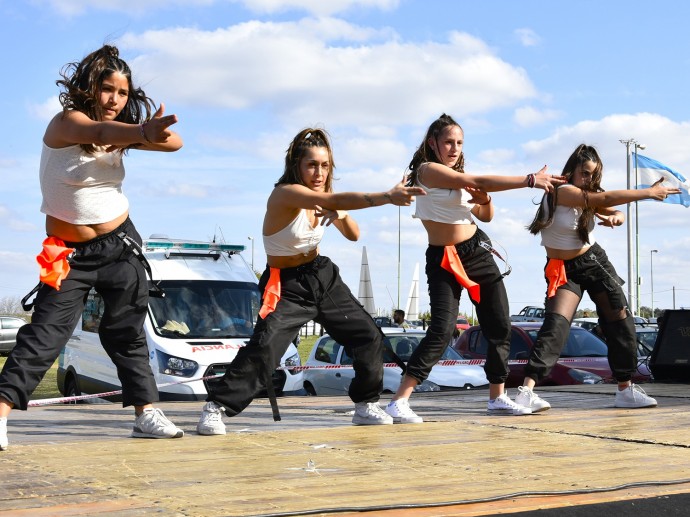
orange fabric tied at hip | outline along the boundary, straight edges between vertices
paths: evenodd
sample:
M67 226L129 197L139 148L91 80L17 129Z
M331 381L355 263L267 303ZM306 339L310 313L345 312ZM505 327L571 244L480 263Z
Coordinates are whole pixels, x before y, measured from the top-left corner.
M450 272L454 275L457 282L467 290L471 299L477 303L480 303L480 285L469 279L462 264L456 249L454 245L445 246L444 256L441 263L441 267Z
M547 293L547 297L550 298L554 296L558 288L568 282L567 279L563 260L550 258L545 269L545 274L549 282Z
M43 249L36 259L40 267L39 277L41 282L60 290L62 280L66 278L70 270L68 259L71 254L75 252L75 249L66 247L64 241L55 237L47 237L42 243Z
M269 279L264 291L262 307L259 312L259 316L264 319L271 313L274 311L280 298L281 289L280 274L280 269L271 267Z

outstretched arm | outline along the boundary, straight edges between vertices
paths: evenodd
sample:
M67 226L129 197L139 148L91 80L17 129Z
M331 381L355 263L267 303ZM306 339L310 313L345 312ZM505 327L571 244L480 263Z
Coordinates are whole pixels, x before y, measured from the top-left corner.
M370 193L358 192L330 193L311 190L305 186L299 184L281 185L275 188L269 200L269 204L284 208L292 208L313 209L317 206L334 210L353 210L392 204L399 206L409 206L416 195L425 195L424 190L418 187L405 187L402 181L393 188L386 192Z
M477 175L460 173L444 165L437 163L428 163L419 172L421 181L429 188L445 188L450 189L473 188L488 192L495 192L530 187L543 189L548 192L553 191L554 187L566 182L565 177L546 174L547 165L543 167L536 173L520 176Z
M109 151L119 148L136 147L140 149L163 151L175 151L182 147L182 139L174 132L168 128L177 122L177 115L163 116L164 107L162 103L152 119L141 125L112 121L94 121L85 114L75 110L57 114L49 124L44 137L45 143L51 147L58 148L78 144L93 144L99 146L109 146Z
M662 186L663 178L661 178L648 188L642 189L619 190L602 192L586 192L579 188L574 186L565 187L559 190L558 195L558 204L571 207L585 207L604 208L616 206L647 199L653 199L662 201L670 195L680 193L680 189Z

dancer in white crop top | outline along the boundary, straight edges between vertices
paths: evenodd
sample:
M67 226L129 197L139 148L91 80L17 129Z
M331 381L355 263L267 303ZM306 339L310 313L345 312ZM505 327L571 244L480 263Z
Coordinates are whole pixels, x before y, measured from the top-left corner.
M143 325L147 313L148 287L145 268L132 248L141 244L141 239L128 216L128 201L120 189L125 174L121 159L128 149L172 152L182 147L182 139L169 128L178 121L175 115L164 116L163 104L157 110L144 91L133 85L130 69L115 46L105 45L80 61L67 64L57 83L63 90L59 96L63 109L49 123L44 135L39 178L44 199L40 210L46 214L46 238L43 252L39 255L41 284L37 288L32 321L19 330L16 344L0 374L0 451L7 447L7 417L13 407L25 410L30 396L71 335L82 313L87 295L92 288L103 298L105 307L99 329L101 343L115 363L123 390L123 406L134 406L136 419L131 436L151 438L177 438L184 434L152 404L159 395L150 367Z
M603 165L595 147L581 144L573 152L562 170L568 183L545 195L534 219L528 228L532 234L541 234L547 257L544 273L547 285L545 317L525 369L526 376L515 401L531 408L534 412L547 410L551 405L533 392L534 386L548 376L559 357L568 337L572 320L585 290L596 306L600 326L609 348L608 357L612 373L618 384L614 406L625 408L656 406L656 400L646 395L642 389L632 383L637 367L637 348L634 324L622 286L623 282L609 261L605 251L590 238L596 217L601 225L614 228L624 223L623 213L611 207L645 199L664 200L667 196L679 193L679 189L663 187L661 179L646 189L604 191L601 187Z
M354 241L359 239L359 227L347 211L388 204L408 206L415 195L425 195L419 187L405 187L401 182L387 192L371 193L352 192L335 194L332 189L333 157L330 143L324 130L306 128L294 138L286 154L284 172L269 197L263 225L263 237L267 255L267 265L259 284L262 295L262 305L253 335L247 345L241 348L222 379L209 381L209 394L197 427L200 435L226 434L225 426L221 418L221 411L231 417L241 412L261 390L267 389L276 420L280 418L272 389L271 377L288 345L305 323L311 320L319 322L333 339L345 347L353 361L355 376L349 387L350 398L356 404L352 422L357 425L391 424L392 420L378 404L383 378L383 339L380 330L340 278L337 266L326 257L319 255L318 245L326 227L333 226L347 239Z
M408 401L416 385L426 380L432 367L437 363L452 337L458 313L459 299L463 288L468 289L471 298L476 307L483 334L490 345L485 369L489 383L489 411L525 413L524 409L517 408L504 392L504 384L508 374L507 360L510 346L510 327L508 302L501 275L490 251L481 246L490 245L488 237L475 225L473 217L483 222L490 222L495 214L490 192L529 187L539 187L548 191L563 181L546 174L545 167L537 173L524 176L483 176L464 173L464 134L459 124L445 114L432 123L411 161L408 185L421 186L428 195L417 200L416 217L420 219L427 232L429 245L426 255L426 263L431 311L431 321L426 335L412 355L399 388L386 410L399 423L420 423L424 420L413 412Z

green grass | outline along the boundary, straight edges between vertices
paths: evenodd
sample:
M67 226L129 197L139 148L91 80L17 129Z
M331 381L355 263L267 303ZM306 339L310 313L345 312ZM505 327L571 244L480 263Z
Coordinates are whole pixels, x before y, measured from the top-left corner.
M298 351L303 365L305 363L312 349L315 342L320 336L316 335L311 336L301 336L300 342L298 347Z
M48 371L39 385L32 395L31 400L50 398L56 398L62 396L58 391L56 378L57 376L57 360ZM4 357L0 357L0 369L5 363L7 358L3 356Z

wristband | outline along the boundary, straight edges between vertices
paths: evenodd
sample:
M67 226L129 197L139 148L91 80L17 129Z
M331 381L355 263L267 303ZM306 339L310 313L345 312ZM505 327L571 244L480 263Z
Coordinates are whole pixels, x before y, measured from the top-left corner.
M145 132L145 127L147 123L146 122L139 125L140 132L146 142L151 143L152 143L150 139L147 136Z
M527 186L530 188L534 188L536 181L535 174L533 173L527 175Z
M488 198L486 202L484 203L478 203L479 206L485 206L491 203L492 199L490 195L488 195Z

